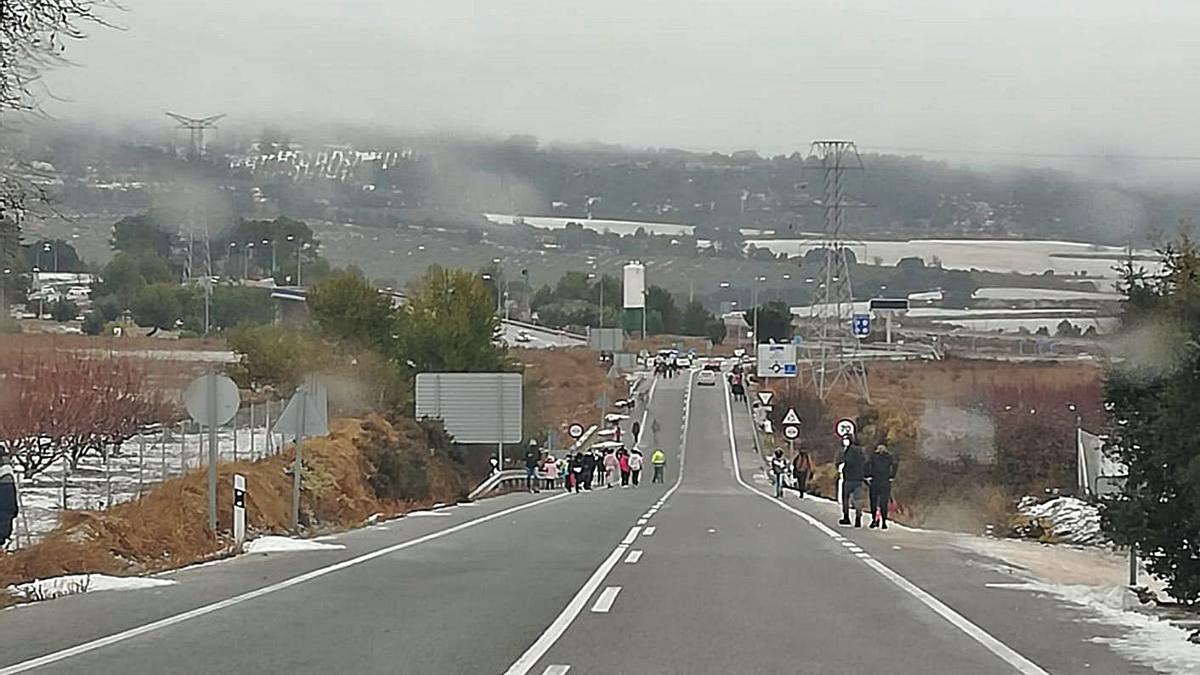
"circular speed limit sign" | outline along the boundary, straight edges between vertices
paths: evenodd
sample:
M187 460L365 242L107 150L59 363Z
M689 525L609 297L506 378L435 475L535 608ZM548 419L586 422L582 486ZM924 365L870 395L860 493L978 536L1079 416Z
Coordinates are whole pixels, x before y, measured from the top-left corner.
M574 439L578 439L582 436L584 432L584 428L581 424L577 423L572 423L568 428L568 433L570 437Z
M835 432L839 438L843 438L853 436L856 430L855 423L851 420L846 418L836 421Z
M793 426L786 426L783 430L784 436L789 440L794 440L798 437L800 432L799 427Z

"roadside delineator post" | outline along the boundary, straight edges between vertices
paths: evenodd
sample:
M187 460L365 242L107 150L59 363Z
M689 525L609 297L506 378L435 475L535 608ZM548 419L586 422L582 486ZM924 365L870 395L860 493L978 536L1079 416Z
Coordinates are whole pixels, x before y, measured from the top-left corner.
M246 489L245 476L242 474L234 474L233 479L233 533L237 548L240 551L245 539L245 501Z

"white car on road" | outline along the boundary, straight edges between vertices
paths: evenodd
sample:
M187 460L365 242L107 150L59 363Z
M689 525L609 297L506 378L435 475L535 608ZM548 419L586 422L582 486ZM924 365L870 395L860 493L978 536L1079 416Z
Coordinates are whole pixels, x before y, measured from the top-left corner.
M715 386L717 382L717 373L710 370L701 370L697 375L697 384L701 386Z

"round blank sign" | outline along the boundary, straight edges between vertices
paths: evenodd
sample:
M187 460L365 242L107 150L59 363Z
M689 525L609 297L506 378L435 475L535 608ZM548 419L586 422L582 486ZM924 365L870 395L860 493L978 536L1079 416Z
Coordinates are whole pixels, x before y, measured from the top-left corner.
M784 436L790 440L796 439L799 435L800 431L798 427L788 425L783 430Z
M220 426L230 421L239 409L240 403L240 395L237 387L231 379L223 375L210 373L194 379L185 391L185 407L192 419L203 425L213 424ZM215 399L215 409L210 410L210 402ZM215 387L215 391L210 391L210 387Z
M577 423L572 423L568 429L568 433L572 438L577 439L581 437L584 432L584 428L581 424Z

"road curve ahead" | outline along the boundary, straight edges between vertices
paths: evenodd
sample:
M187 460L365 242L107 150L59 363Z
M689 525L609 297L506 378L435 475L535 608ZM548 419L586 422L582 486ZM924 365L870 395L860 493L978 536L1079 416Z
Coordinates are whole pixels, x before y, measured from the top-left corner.
M172 574L179 584L159 590L83 595L0 613L0 675L20 673L490 673L552 675L591 673L655 673L975 674L1144 673L1098 642L1105 630L1047 599L987 587L1012 578L959 552L919 545L919 532L842 529L831 505L790 495L781 503L765 493L744 407L733 405L724 386L698 387L688 375L657 381L642 428L659 430L643 447L661 447L669 458L665 483L579 494L508 495L338 536L345 550L244 557Z

